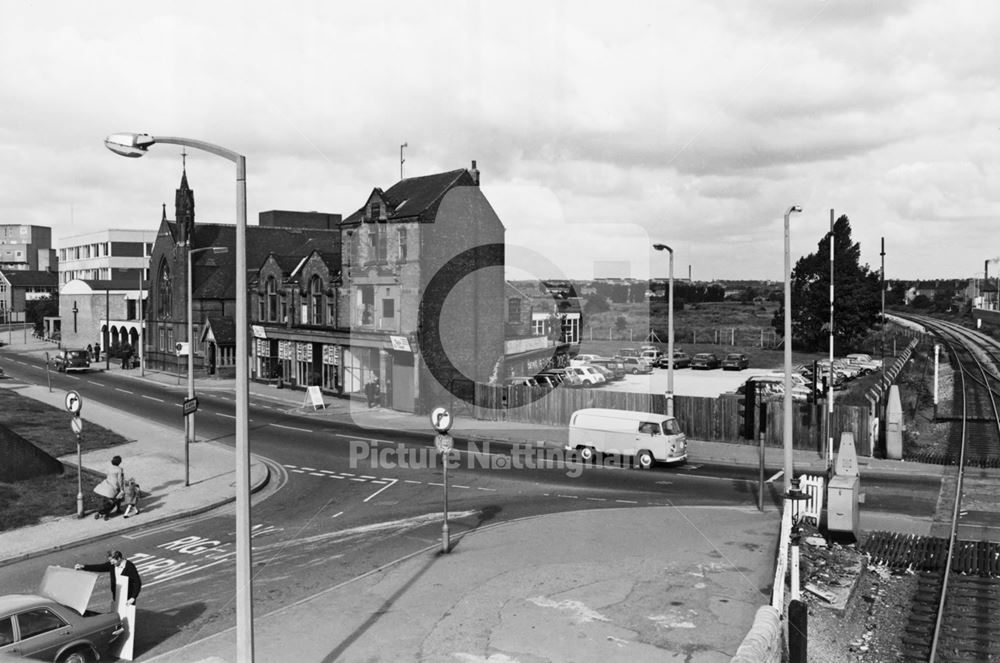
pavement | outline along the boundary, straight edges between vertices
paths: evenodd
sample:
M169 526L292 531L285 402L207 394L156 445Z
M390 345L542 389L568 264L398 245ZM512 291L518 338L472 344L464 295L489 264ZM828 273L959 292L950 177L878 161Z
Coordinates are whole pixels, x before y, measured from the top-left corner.
M536 517L479 528L453 538L453 552L443 555L435 545L267 615L254 615L255 659L309 661L459 661L464 662L662 660L729 661L752 624L757 608L769 601L780 521L779 511L768 504L763 512L748 507L661 507L588 510ZM84 425L93 420L131 440L120 449L126 469L152 496L139 516L99 522L69 514L0 536L0 565L207 511L236 500L233 448L204 440L191 445L190 486L184 486L183 445L177 443L181 429L156 425L101 403L88 401L83 408ZM368 407L363 401L325 396L323 409L309 405L304 392L251 382L250 395L307 418L331 418L377 430L430 430L427 417ZM473 440L561 447L566 441L566 428L476 420L455 415L452 435ZM236 661L235 631L231 629L147 661ZM689 464L716 462L757 467L759 450L752 445L689 440ZM928 534L931 522L869 512L861 508L861 529ZM921 473L940 476L942 467L859 457L862 482L866 474ZM0 386L63 409L65 392L20 383L8 378ZM120 368L111 363L110 371L176 388L180 401L187 387L176 375ZM813 451L794 451L796 473L825 474L826 461ZM55 345L30 339L0 348L0 354L53 353ZM267 458L251 457L251 491L266 487L270 474ZM234 393L234 380L204 378L197 380L197 392ZM83 466L100 471L116 449L83 453ZM766 449L767 467L782 467L783 449ZM75 455L61 460L75 465Z

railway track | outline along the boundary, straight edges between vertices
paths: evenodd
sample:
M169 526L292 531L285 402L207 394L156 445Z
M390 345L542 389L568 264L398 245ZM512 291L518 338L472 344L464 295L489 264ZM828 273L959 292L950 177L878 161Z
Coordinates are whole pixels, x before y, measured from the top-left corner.
M939 662L964 661L1000 661L1000 544L987 539L971 540L962 534L999 534L998 528L969 527L969 513L989 515L981 506L995 513L1000 475L984 476L985 468L1000 467L1000 418L997 403L1000 398L1000 347L993 339L958 325L923 317L911 319L924 325L946 349L955 375L952 411L939 417L951 422L947 451L938 455L942 464L948 465L932 532L939 536L913 537L878 533L866 542L866 550L874 560L919 574L918 586L902 640L902 660Z

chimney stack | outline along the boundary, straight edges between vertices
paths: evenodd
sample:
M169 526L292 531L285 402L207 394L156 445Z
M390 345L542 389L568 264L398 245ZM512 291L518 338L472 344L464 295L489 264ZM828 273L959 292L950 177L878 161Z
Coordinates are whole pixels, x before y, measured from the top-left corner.
M477 170L476 160L472 160L471 165L470 173L476 185L479 186L480 182L480 173L478 169Z

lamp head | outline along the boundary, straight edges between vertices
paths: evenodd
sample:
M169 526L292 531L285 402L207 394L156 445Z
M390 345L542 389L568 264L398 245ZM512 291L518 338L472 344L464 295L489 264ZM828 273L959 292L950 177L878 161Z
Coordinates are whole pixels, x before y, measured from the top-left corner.
M653 248L656 250L660 251L665 250L671 253L673 252L672 248L667 245L659 243L655 244L653 244Z
M117 154L132 158L142 157L147 151L149 146L155 144L155 140L151 135L140 133L117 133L108 136L104 142L106 147Z
M786 213L786 215L796 212L800 213L802 212L802 208L800 206L794 205L790 207Z

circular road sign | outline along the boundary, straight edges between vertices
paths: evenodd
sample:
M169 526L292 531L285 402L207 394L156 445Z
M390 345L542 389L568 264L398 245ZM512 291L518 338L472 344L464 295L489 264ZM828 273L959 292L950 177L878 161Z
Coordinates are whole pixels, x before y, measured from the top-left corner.
M430 414L430 420L433 428L440 433L446 433L450 430L452 423L452 418L449 412L444 407L437 407Z
M82 432L83 426L81 417L75 415L71 420L71 426L72 430L76 435L80 435Z
M82 406L82 399L79 393L73 390L66 392L65 401L66 409L72 414L77 415L80 413Z

